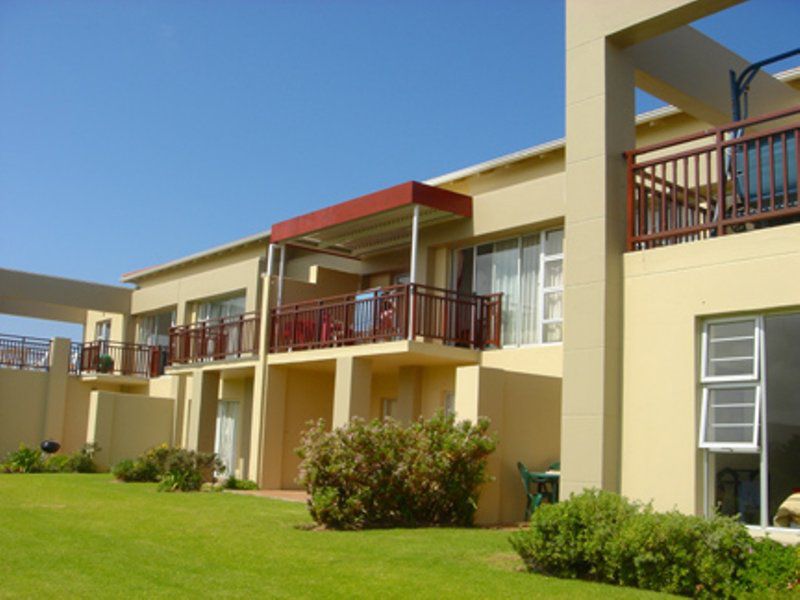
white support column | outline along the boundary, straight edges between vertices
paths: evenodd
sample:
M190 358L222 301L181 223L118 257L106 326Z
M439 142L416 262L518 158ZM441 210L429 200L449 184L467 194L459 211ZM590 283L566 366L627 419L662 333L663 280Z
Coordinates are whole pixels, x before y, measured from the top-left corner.
M284 244L280 244L280 255L279 270L278 281L277 300L276 305L280 307L283 303L284 279L285 274L285 270L286 248Z
M275 244L271 243L268 245L267 262L266 269L267 285L269 285L270 279L272 275L273 271L274 254Z
M415 285L417 281L418 236L419 224L419 205L415 204L413 208L411 250L409 280L410 284L409 295L409 306L408 313L409 317L408 328L408 339L411 340L415 337L413 329L415 314Z

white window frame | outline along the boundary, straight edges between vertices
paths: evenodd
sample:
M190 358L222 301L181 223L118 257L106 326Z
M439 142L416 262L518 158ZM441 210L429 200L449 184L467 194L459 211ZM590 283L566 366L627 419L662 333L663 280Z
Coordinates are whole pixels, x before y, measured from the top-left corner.
M711 450L747 453L759 453L759 436L761 424L761 385L754 382L745 382L743 383L711 384L703 387L699 443L700 448ZM750 442L710 442L705 440L707 429L709 402L710 392L714 390L727 389L741 389L744 388L752 388L754 392L754 418L752 426L752 438Z
M541 232L540 241L540 261L537 285L539 291L537 299L537 314L536 319L537 327L536 338L538 343L544 345L561 344L563 340L563 313L564 291L563 283L564 263L563 241L565 240L565 235L562 241L562 252L550 255L546 254L545 250L546 233L559 230L559 228L546 230ZM562 317L555 319L545 319L544 314L544 299L547 293L552 293L554 292L561 292L562 312ZM544 287L546 264L560 260L562 265L562 285L558 286ZM550 342L544 340L544 334L546 326L554 323L561 323L562 329L562 340Z
M702 387L701 414L698 441L699 448L711 451L750 453L760 453L761 409L763 390L760 375L763 369L761 364L763 357L761 339L763 335L763 318L759 316L711 319L704 322L701 346L701 383ZM733 389L751 386L754 390L755 410L753 426L753 436L751 442L711 442L706 440L706 433L708 417L710 391L716 389ZM709 327L716 324L736 323L738 322L753 322L753 372L748 374L718 376L709 376L708 369Z
M562 247L562 252L555 254L546 254L545 249L546 234L556 231L563 231L563 241L567 240L563 227L553 227L537 231L524 233L513 237L494 240L454 249L451 258L451 281L454 288L456 272L455 265L458 253L464 250L472 250L472 289L474 294L477 277L477 247L488 245L493 245L516 239L517 243L517 285L520 301L522 297L522 242L525 237L539 236L539 244L538 271L536 275L536 292L535 299L536 305L534 310L535 332L533 341L522 342L522 332L523 320L519 317L516 323L515 332L516 342L512 343L502 340L502 347L507 348L526 347L544 345L559 345L563 343L563 296L564 292L563 279L561 286L544 288L544 279L545 263L562 260L562 279L565 254ZM557 319L544 319L544 295L551 292L562 292L562 317ZM562 340L556 341L544 341L545 324L562 323Z
M701 364L701 382L705 384L718 382L722 383L729 382L735 382L758 381L760 372L761 340L763 329L763 320L761 316L751 317L743 317L724 319L715 319L709 320L704 323L702 339ZM708 374L708 362L709 330L710 326L717 324L736 323L738 322L754 322L753 370L750 374L734 375L712 376Z

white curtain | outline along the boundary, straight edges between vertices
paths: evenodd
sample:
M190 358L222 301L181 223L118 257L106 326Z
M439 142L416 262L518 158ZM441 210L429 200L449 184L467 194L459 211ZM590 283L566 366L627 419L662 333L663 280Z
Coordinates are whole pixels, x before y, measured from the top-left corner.
M492 288L493 293L503 292L502 330L504 344L516 344L517 322L519 307L519 244L517 238L496 243L492 257L492 271L493 275Z
M520 344L530 344L536 342L536 318L538 290L538 277L541 251L539 233L522 238L521 277L521 308L520 313L521 325Z

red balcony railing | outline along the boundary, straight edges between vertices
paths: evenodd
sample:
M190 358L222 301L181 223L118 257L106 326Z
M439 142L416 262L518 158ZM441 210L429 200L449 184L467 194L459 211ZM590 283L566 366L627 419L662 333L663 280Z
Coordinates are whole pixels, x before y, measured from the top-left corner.
M270 352L321 348L407 339L409 335L440 340L446 344L476 348L499 347L501 331L501 293L485 296L460 294L454 291L416 284L403 284L345 295L281 306L271 310Z
M102 374L112 374L141 377L156 377L162 375L165 362L166 347L153 346L100 340L84 343L80 352L80 362L73 366L71 359L70 371L74 369L81 374L97 373Z
M47 339L31 337L0 334L0 366L28 370L48 371L49 367L51 342Z
M800 106L791 109L741 121L725 126L627 152L628 170L627 240L629 250L638 250L702 239L800 220L798 201L798 172L800 168Z
M259 334L260 316L254 312L195 323L189 325L172 327L170 331L169 364L198 362L227 359L257 354L259 349Z

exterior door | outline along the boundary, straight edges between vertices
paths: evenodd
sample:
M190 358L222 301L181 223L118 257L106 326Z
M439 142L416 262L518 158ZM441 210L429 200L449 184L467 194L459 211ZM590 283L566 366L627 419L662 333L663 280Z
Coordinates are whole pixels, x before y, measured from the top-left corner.
M219 401L218 404L216 428L215 443L215 452L219 457L226 468L224 474L227 478L235 473L238 450L238 435L239 403L232 401Z

